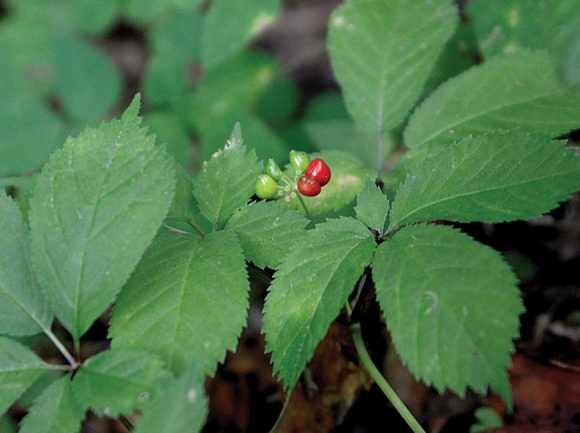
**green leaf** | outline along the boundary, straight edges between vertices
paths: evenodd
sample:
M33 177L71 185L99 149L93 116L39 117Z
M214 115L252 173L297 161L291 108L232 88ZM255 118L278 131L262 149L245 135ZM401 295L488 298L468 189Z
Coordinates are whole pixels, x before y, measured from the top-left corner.
M143 118L144 125L148 127L150 132L155 134L157 143L164 145L168 154L171 155L180 166L187 168L192 164L193 150L192 142L185 126L177 115L171 112L154 112L147 115Z
M299 213L285 206L272 202L260 201L244 208L234 214L228 222L225 228L234 232L240 241L246 258L262 269L267 267L275 270L290 248L294 244L304 236L305 232L304 227L309 223Z
M152 239L166 214L173 196L174 181L171 161L139 125L140 120L137 116L140 101L136 98L121 119L102 124L98 129L88 129L76 138L69 138L62 149L53 154L38 178L33 196L30 200L30 218L33 265L39 281L56 316L77 341L112 301L133 270L143 252Z
M246 320L249 287L243 253L239 242L232 232L220 231L206 235L202 240L192 235L162 233L152 245L122 292L113 310L110 332L114 348L133 346L160 354L172 372L179 374L195 359L200 375L213 373L217 363L223 360L227 349L233 350Z
M31 171L41 166L51 153L58 145L61 125L57 117L41 104L33 99L12 95L0 98L0 155L0 177L19 174Z
M297 84L289 77L279 73L274 78L270 86L265 93L259 100L255 108L257 116L263 120L278 124L285 124L293 120L292 117L296 112L299 104L299 92Z
M7 334L15 336L33 335L40 332L44 329L49 329L52 321L52 315L33 273L30 258L29 233L16 204L0 188L0 238L2 254L0 254L0 334Z
M72 389L75 401L83 407L91 408L97 415L115 417L121 414L131 414L134 410L142 407L143 403L147 401L160 385L169 379L169 375L159 357L151 353L131 348L118 348L100 353L85 361L75 376L72 385Z
M201 431L204 424L207 411L207 401L196 368L189 367L177 380L172 381L165 389L149 401L143 410L143 416L139 418L134 433L172 433L195 432Z
M305 128L315 147L321 150L341 150L354 154L363 162L365 167L376 168L377 164L378 148L378 138L376 133L360 129L355 123L350 120L333 120L329 121L309 122L305 124ZM385 131L382 138L383 153L385 161L395 144L389 132Z
M154 22L158 22L162 19L169 16L173 13L175 8L188 9L194 8L200 4L202 0L189 0L186 6L184 0L123 0L124 15L131 20L141 24L144 24Z
M35 353L25 346L15 341L5 337L0 337L0 415L4 413L25 390L36 380L52 367L48 364L44 363Z
M500 395L511 409L512 404L506 367L510 364L510 355L514 350L512 339L518 337L519 315L523 310L514 274L498 252L474 241L468 236L448 226L417 225L401 229L379 246L372 263L372 273L378 301L383 311L397 351L403 362L414 375L441 392L447 387L463 397L467 386L478 392L485 392L488 386Z
M73 394L69 375L66 375L54 382L49 386L40 394L31 408L20 424L20 433L51 433L55 432L64 433L75 433L79 431L81 423L85 416L85 408L76 401Z
M253 149L246 153L246 148L243 144L240 125L236 124L225 147L214 154L209 161L205 161L194 183L194 195L198 202L201 213L211 221L216 229L238 209L244 205L253 194L255 181L262 170L262 162L258 163Z
M199 130L214 129L221 124L224 115L231 112L249 112L255 109L266 92L280 78L276 77L282 74L273 57L263 52L253 51L242 51L228 60L222 65L207 72L193 94L188 94L183 97L179 106L183 116Z
M309 101L309 105L304 109L303 119L309 122L336 121L351 121L351 118L348 113L342 94L337 91L327 91L315 96Z
M204 160L209 159L213 153L219 149L227 138L230 131L228 126L237 122L244 126L244 142L248 144L248 148L255 150L257 157L261 160L266 160L270 158L277 160L283 160L288 157L289 149L285 144L262 119L258 118L256 115L245 110L232 109L220 115L219 121L211 124L201 131L202 146L201 155Z
M574 89L577 93L580 89L580 35L577 30L580 26L580 15L577 14L574 20L569 22L565 25L558 27L558 30L552 42L550 49L557 70L564 83L570 88Z
M1 416L0 417L0 433L15 433L17 432L16 427L13 422L10 416L6 414L5 414Z
M342 218L317 225L315 229L308 232L290 251L276 273L264 306L264 330L267 342L267 351L271 352L274 369L283 381L285 390L293 389L304 367L311 357L317 345L326 333L331 323L337 316L364 270L369 264L376 245L368 229L361 223L353 219Z
M502 418L494 409L487 407L481 407L476 409L474 415L477 420L477 423L471 426L468 433L483 433L491 429L499 428L503 427L503 422Z
M235 0L215 0L212 4L204 24L202 39L202 62L206 67L210 68L226 59L234 53L243 48L245 44L267 26L275 21L281 8L281 0L247 0L243 2Z
M70 33L65 33L57 37L55 62L56 90L60 97L64 109L71 117L81 119L91 119L100 117L116 103L121 91L121 80L118 73L107 57L82 39Z
M176 165L175 168L176 181L174 198L167 215L165 222L166 227L179 231L199 234L190 224L195 223L201 231L209 233L212 229L211 223L205 217L200 214L198 205L193 195L193 184L191 179L184 169Z
M466 138L430 158L416 164L404 183L397 191L392 208L390 227L421 221L431 221L441 219L460 222L480 221L499 222L538 217L554 208L580 187L580 159L574 156L574 150L565 148L565 142L552 141L543 134L520 133L516 130Z
M65 11L68 13L71 24L83 31L90 33L96 33L105 31L114 23L119 7L119 2L116 0L65 0L63 5L56 5L55 9L61 14Z
M334 72L344 93L347 106L351 115L362 128L377 131L390 129L396 126L404 119L420 94L423 85L446 42L453 33L458 19L458 12L449 0L421 1L394 0L388 1L372 0L363 2L348 2L336 10L330 18L328 47Z
M450 78L459 74L472 67L480 61L480 52L478 42L471 22L461 21L453 34L446 44L445 47L439 56L424 86L424 95L428 95L441 84Z
M523 2L516 0L492 0L480 1L470 2L467 10L480 43L480 47L486 58L502 55L519 53L528 49L541 49L550 47L556 33L560 30L569 26L577 19L580 2L576 0L563 0L554 2L549 0L537 0L533 2Z
M428 143L432 145L445 145L469 135L517 127L524 131L542 131L555 137L572 129L580 127L580 96L567 93L559 82L546 52L526 52L516 55L495 59L473 68L440 86L413 114L405 131L405 143L408 147L415 148Z
M186 91L190 88L187 78L187 67L199 57L201 33L203 22L203 16L197 9L177 14L156 26L148 35L148 40L152 53L145 73L143 86L145 95L149 103L156 106L163 106L173 104Z
M388 216L390 204L387 198L382 192L380 188L376 186L372 179L368 175L365 179L365 184L362 191L357 198L357 205L355 208L357 219L362 222L370 228L382 234L385 227L385 223Z

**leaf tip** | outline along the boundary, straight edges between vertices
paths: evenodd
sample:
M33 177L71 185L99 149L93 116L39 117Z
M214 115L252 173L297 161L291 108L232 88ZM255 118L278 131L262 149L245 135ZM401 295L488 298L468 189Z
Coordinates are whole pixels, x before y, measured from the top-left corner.
M141 95L138 91L138 93L136 93L131 102L123 114L122 117L123 120L128 120L126 119L131 118L138 117L141 106Z
M241 126L239 121L237 121L234 126L231 134L226 144L225 149L227 149L235 147L240 146L243 144L243 140L241 130Z

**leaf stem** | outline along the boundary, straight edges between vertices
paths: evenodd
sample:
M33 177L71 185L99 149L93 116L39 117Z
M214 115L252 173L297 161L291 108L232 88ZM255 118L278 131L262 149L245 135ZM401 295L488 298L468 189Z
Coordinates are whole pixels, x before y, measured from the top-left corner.
M300 203L305 212L306 215L308 219L312 221L312 216L305 202L302 197L301 193L297 190L296 183L296 179L293 181L286 175L284 174L283 178L282 176L282 181L292 188L290 189L295 192ZM295 177L297 178L298 176Z
M199 233L202 238L203 238L207 235L206 234L193 220L188 220L187 223Z
M49 328L42 327L43 331L56 347L72 368L77 368L78 364L74 358L59 339L54 334Z
M292 390L288 390L284 404L278 417L274 425L270 431L270 433L275 433L276 429L278 428L281 421L289 406Z
M356 350L361 361L371 376L411 429L415 433L425 433L425 431L411 413L401 400L376 367L373 362L365 346L360 325L359 323L353 323L350 327Z
M121 414L119 417L119 420L128 431L130 432L134 430L134 426L133 425L126 416Z
M312 221L312 216L301 194L297 191L296 193L299 200L305 212L308 219Z

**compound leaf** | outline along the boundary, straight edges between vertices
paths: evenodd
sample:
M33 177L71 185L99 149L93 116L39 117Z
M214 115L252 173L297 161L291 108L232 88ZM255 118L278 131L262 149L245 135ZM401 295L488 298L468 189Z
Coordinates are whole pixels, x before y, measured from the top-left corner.
M137 116L139 101L137 97L121 119L102 124L96 129L88 129L76 138L69 138L62 149L53 154L38 178L33 196L30 200L30 218L33 265L42 288L58 319L77 341L112 301L133 270L143 252L152 239L166 214L173 196L174 180L172 162L139 125L140 120Z
M229 231L218 231L207 235L202 239L194 235L162 232L151 246L120 295L113 311L110 334L113 338L113 348L132 346L160 354L172 372L179 374L195 359L200 375L213 373L218 362L222 361L227 349L234 349L246 318L249 287L243 253L235 234Z
M75 376L72 385L74 397L78 404L91 409L98 415L105 415L115 417L121 414L129 414L142 406L169 376L160 357L149 352L130 348L119 348L100 353L87 360Z
M565 149L564 142L552 141L543 134L521 133L515 130L466 138L429 158L416 164L404 184L398 188L393 204L390 227L420 221L431 221L439 219L462 222L478 221L497 222L535 218L553 209L580 186L580 159L574 156L574 149Z
M0 334L7 334L15 336L32 335L40 332L44 329L49 329L52 321L52 315L33 273L30 258L29 236L28 229L17 206L11 198L7 197L3 189L0 189L0 236L3 252L0 256Z
M446 42L453 33L458 19L457 10L449 0L438 0L429 2L400 0L386 1L373 0L361 2L348 2L336 10L330 18L328 46L334 71L343 91L348 109L353 118L362 128L377 131L393 128L403 120L421 93L422 87Z
M510 362L510 355L514 350L512 339L519 336L519 314L524 311L517 287L517 279L499 253L474 241L468 236L448 226L416 225L401 229L379 246L372 263L372 273L378 299L400 357L414 375L440 391L449 388L463 397L467 386L478 392L486 392L488 385L511 407L511 396L506 368Z
M50 433L54 432L65 433L75 433L79 431L81 423L85 416L85 408L76 401L72 392L70 377L66 375L55 381L44 390L37 398L20 425L19 433Z
M304 227L309 223L298 212L283 205L272 202L260 201L244 208L232 215L225 228L232 231L236 234L242 245L247 260L253 262L257 267L276 269L278 265L291 247L305 234Z
M378 232L382 233L385 227L385 223L389 212L389 202L387 198L368 175L365 179L365 184L362 191L357 197L357 204L355 208L357 219Z
M210 160L205 162L194 183L194 195L198 202L201 213L213 223L215 229L248 201L254 192L255 181L262 170L262 163L257 162L255 151L251 150L247 153L243 141L239 123L237 123L224 149L214 153Z
M364 270L369 263L376 245L367 227L359 221L349 218L341 218L317 225L315 229L308 232L289 252L284 261L279 267L266 299L264 310L264 330L267 342L267 351L271 351L274 369L280 376L287 390L293 389L304 367L311 357L318 343L325 335L331 323L337 316Z
M274 22L281 8L281 0L247 0L243 2L236 0L218 0L213 2L205 21L202 36L202 48L201 52L202 62L205 66L210 68L226 59L239 50L253 37L257 35L263 28Z
M161 432L168 433L199 432L204 424L207 411L207 401L196 368L190 367L176 380L172 381L166 388L151 399L143 409L143 416L138 419L135 433L156 433Z
M553 136L565 133L572 129L580 127L580 96L568 93L560 83L548 56L545 52L524 52L520 54L491 60L450 80L438 88L413 114L405 131L405 144L413 149L428 143L432 145L445 145L470 135L517 127L524 131L542 131Z
M0 415L4 413L25 390L34 382L47 371L51 369L51 366L42 361L35 353L25 346L11 339L4 337L0 337Z

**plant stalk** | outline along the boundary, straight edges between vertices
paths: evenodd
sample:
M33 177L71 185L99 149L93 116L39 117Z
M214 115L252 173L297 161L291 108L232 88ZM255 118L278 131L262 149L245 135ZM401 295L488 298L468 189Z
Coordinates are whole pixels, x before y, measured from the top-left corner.
M361 328L359 323L355 323L350 326L356 350L361 361L373 379L406 422L414 433L425 433L425 431L411 413L375 366L366 348L362 335Z
M71 366L71 367L76 368L78 365L74 358L58 338L54 334L50 329L43 327L43 331L56 347L62 355Z
M306 214L307 218L311 221L312 221L312 216L305 202L300 193L301 192L296 192L298 198Z
M119 418L119 420L128 431L131 432L134 430L134 426L133 425L125 415L120 415Z
M274 425L270 431L270 433L275 433L280 424L283 417L286 412L286 411L289 406L292 390L288 390L287 392L285 401L281 411Z

